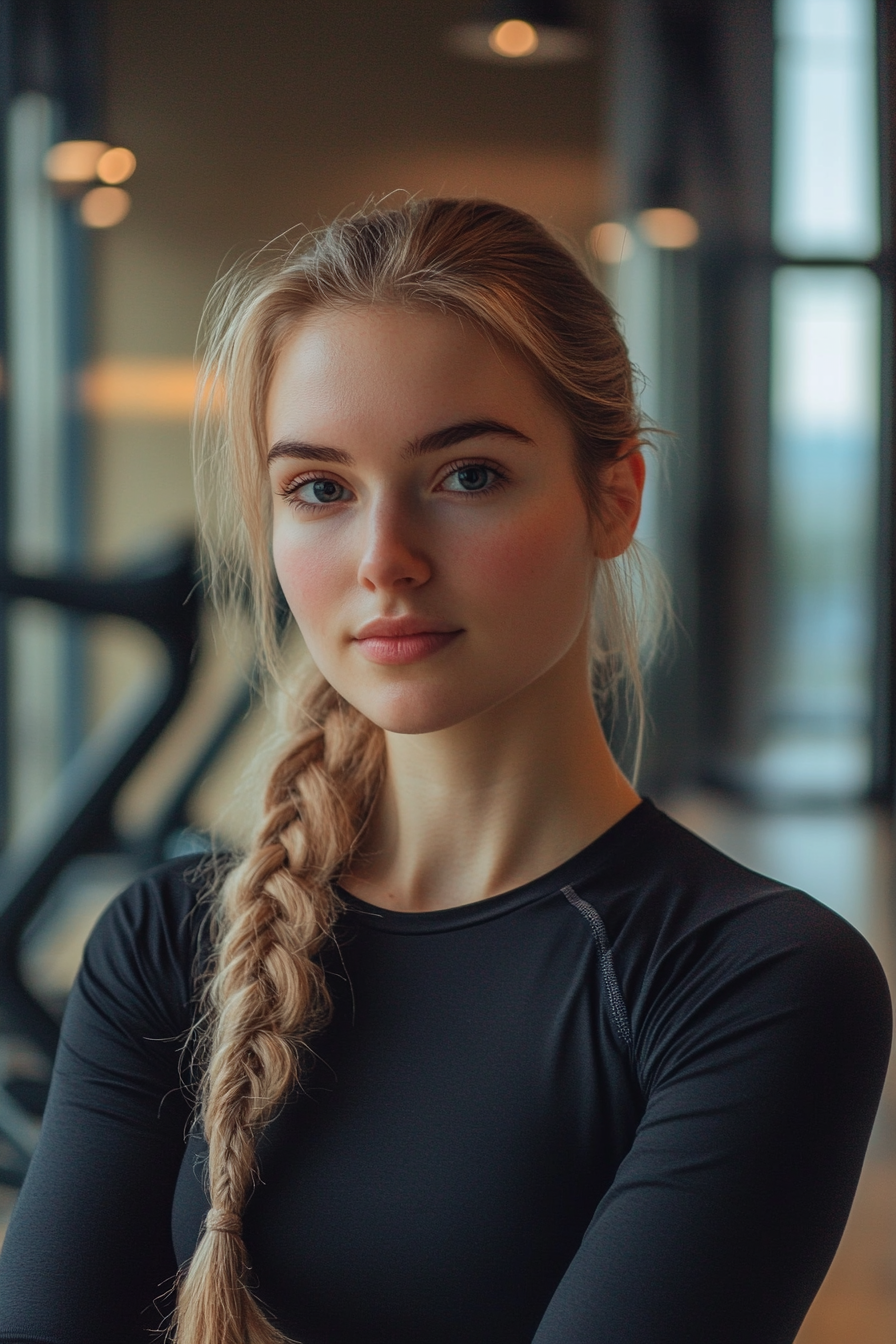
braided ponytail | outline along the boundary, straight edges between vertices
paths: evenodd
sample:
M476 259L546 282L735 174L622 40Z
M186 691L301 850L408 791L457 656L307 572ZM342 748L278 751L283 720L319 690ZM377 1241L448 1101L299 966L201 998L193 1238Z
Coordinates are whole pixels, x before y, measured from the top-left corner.
M317 956L329 936L339 906L331 885L349 863L382 779L383 733L319 678L298 706L303 723L274 767L265 796L264 817L248 856L227 878L220 896L217 970L206 994L213 1021L203 1086L203 1115L208 1146L208 1190L211 1208L201 1240L180 1288L176 1317L177 1339L195 1344L281 1344L285 1339L264 1315L247 1286L248 1259L241 1232L241 1214L252 1185L257 1137L297 1081L303 1044L326 1020L331 1002Z
M601 517L603 473L622 447L642 440L631 366L610 305L570 254L530 216L486 200L420 200L338 221L283 255L270 248L251 265L225 275L212 293L204 327L206 354L195 433L197 494L210 590L221 606L249 606L255 616L258 654L275 682L283 685L276 582L270 550L271 499L266 462L265 419L268 391L281 348L303 315L313 309L382 303L456 313L519 353L566 416L575 434L581 491L594 516ZM298 1081L305 1043L326 1021L331 1004L319 959L339 909L332 882L350 866L383 779L385 752L384 734L319 678L294 705L288 741L266 790L263 821L244 861L228 875L217 898L217 937L212 979L208 987L202 1053L202 1116L209 1148L208 1186L211 1208L200 1243L180 1286L175 1321L178 1344L286 1344L283 1337L262 1311L248 1287L249 1262L241 1233L241 1215L253 1183L257 1138ZM606 695L627 685L637 720L642 717L638 656L646 641L635 599L651 590L636 543L623 556L600 566L595 594L594 659L597 689Z

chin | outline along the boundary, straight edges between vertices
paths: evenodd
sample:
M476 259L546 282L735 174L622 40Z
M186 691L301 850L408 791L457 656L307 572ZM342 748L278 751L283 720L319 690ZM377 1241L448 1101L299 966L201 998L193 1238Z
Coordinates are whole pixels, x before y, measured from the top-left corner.
M405 685L384 689L378 694L352 694L353 688L340 689L340 693L364 715L386 732L405 735L418 735L437 732L447 729L476 716L490 707L491 701L483 698L460 694L457 687L414 687Z

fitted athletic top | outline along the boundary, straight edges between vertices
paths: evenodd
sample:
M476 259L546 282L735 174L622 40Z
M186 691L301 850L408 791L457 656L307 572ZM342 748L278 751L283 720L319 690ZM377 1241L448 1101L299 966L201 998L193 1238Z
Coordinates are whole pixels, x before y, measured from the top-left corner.
M890 1038L890 998L876 957L854 929L815 900L742 868L644 802L608 832L550 873L511 892L432 913L392 913L348 896L327 959L335 1006L332 1022L315 1040L315 1066L262 1138L259 1180L243 1220L258 1296L285 1334L306 1344L777 1344L791 1341L837 1247L853 1195L884 1077ZM68 1005L43 1134L13 1217L0 1265L0 1339L57 1344L133 1344L164 1318L173 1275L195 1247L205 1212L202 1139L194 1132L181 1052L195 1013L196 975L207 956L206 911L196 857L158 867L117 899L98 923Z

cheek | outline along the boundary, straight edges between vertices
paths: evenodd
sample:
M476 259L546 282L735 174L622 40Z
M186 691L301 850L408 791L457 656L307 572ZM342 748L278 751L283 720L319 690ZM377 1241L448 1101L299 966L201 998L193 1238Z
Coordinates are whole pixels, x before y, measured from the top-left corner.
M302 629L310 630L321 624L336 609L340 595L344 593L350 568L347 563L345 546L328 544L327 537L311 535L315 529L308 529L308 535L299 534L285 521L273 528L272 551L275 570L291 611Z
M518 619L521 612L537 626L546 617L580 609L590 591L593 563L587 519L580 507L537 512L472 539L457 560L454 587L462 585L472 600L493 610L503 626L508 619Z

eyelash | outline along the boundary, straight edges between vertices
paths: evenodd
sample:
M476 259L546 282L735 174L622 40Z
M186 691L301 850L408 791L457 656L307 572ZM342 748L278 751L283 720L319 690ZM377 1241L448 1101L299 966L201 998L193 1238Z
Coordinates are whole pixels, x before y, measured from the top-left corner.
M331 506L324 504L314 504L298 498L298 492L302 486L321 480L333 480L338 484L334 477L328 476L318 472L309 472L293 479L277 491L280 497L299 511L315 513L325 510Z
M462 491L450 492L480 497L490 494L505 487L508 482L508 475L504 470L488 460L476 458L470 458L452 462L445 470L438 484L442 484L457 472L472 467L481 467L492 473L495 479L481 490L466 492Z
M469 458L452 462L444 471L439 481L440 485L457 472L470 467L482 467L489 471L496 479L479 491L451 491L452 494L465 494L475 497L489 495L506 486L508 482L508 474L495 464L486 460L474 458ZM299 511L317 513L332 507L326 504L314 504L298 498L298 492L302 486L320 480L335 480L335 478L319 472L309 472L293 479L277 491L279 495Z

